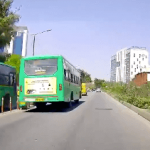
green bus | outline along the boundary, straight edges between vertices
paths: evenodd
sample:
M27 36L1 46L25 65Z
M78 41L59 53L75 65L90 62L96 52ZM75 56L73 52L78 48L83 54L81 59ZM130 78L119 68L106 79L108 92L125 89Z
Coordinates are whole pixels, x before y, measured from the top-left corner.
M81 97L81 89L80 72L62 56L50 56L46 55L48 56L37 56L22 58L21 61L19 79L19 106L22 107L26 106L31 103L38 107L39 108L43 108L46 104L47 103L62 104L67 104L68 107L71 107L71 102L73 101L78 102Z
M2 106L2 98L4 101L4 106L3 104L4 110L9 110L10 108L10 100L11 98L11 102L12 108L16 108L17 97L17 93L16 78L16 69L13 67L0 62L0 106Z

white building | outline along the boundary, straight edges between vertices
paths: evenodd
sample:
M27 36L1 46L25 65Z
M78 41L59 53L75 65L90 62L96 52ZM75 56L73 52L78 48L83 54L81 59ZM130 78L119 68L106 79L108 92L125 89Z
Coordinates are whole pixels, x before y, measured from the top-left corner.
M125 62L126 58L126 52L127 48L123 48L125 49L122 49L116 53L116 61L118 62L118 66L116 68L116 82L122 82L120 81L125 82L126 82L126 60Z
M147 48L136 47L134 46L130 48L126 48L122 49L115 54L117 55L112 56L111 63L111 81L120 82L124 82L126 83L130 81L134 78L136 74L147 71L149 67L148 61L149 55L147 50L145 49ZM114 58L116 59L113 59Z
M23 26L16 26L14 27L15 33L15 35L10 42L10 45L8 45L4 48L4 52L6 53L13 54L17 54L22 56L25 57L27 53L27 45L28 35L28 31L27 27Z

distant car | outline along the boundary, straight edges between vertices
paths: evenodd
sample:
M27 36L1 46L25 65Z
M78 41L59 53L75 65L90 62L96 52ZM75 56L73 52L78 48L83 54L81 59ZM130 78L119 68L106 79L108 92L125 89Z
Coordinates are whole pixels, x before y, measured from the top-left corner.
M101 89L99 88L95 91L97 92L101 92Z

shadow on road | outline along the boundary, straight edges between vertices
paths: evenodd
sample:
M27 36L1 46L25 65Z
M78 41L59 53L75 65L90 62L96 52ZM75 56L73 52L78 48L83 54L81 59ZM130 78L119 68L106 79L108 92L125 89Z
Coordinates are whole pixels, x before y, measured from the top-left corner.
M69 112L74 110L86 101L79 101L79 103L72 102L72 107L68 108L66 108L63 106L59 106L51 104L46 106L42 109L37 109L37 108L30 110L25 111L25 112L29 112L38 113L38 112L47 113L53 112L54 113L64 113Z

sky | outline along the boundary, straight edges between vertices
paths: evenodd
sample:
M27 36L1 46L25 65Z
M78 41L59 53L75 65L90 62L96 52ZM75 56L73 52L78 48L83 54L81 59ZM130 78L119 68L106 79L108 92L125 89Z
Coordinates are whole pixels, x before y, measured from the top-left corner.
M62 55L71 63L75 66L86 71L90 74L93 79L96 78L108 80L110 79L110 62L111 56L115 54L119 50L126 47L137 46L142 47L146 47L149 51L150 49L150 0L14 0L12 7L12 10L15 10L15 8L20 7L20 10L17 12L21 17L20 21L15 25L22 26L27 26L29 31L28 37L27 56L32 56L33 46L33 38L32 34L38 33L52 28L52 31L37 35L35 42L35 55Z

